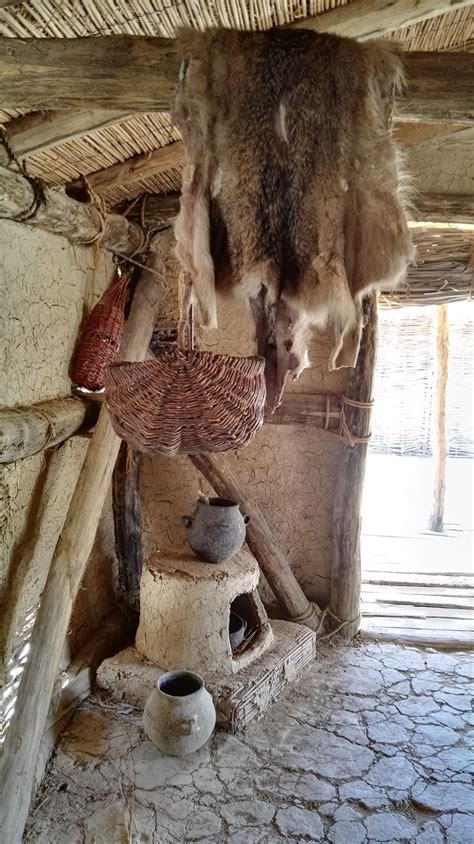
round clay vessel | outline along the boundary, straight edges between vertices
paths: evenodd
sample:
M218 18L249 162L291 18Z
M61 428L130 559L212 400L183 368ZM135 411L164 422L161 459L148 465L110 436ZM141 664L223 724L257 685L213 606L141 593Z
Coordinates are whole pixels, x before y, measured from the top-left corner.
M202 500L198 500L192 517L183 516L182 520L186 530L187 542L196 555L203 561L216 564L226 563L243 545L246 535L246 526L250 520L249 516L241 514L238 504L231 500L220 498L210 498Z
M230 612L229 631L229 638L232 650L236 649L242 642L244 638L247 626L246 620L236 613L232 611Z
M205 688L201 676L189 671L175 671L162 674L145 705L143 720L146 733L152 742L165 754L175 756L185 756L199 749L208 741L214 730L216 719L215 708L210 694Z

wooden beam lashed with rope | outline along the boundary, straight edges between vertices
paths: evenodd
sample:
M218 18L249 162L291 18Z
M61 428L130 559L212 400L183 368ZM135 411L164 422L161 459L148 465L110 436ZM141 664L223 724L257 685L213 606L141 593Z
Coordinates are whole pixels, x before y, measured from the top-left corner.
M130 256L142 250L145 244L145 236L140 226L117 214L106 214L99 208L91 204L81 203L66 195L63 191L51 189L28 177L22 170L11 164L9 152L0 142L0 218L24 223L51 233L61 235L78 245L90 246L96 243L108 250L120 255Z

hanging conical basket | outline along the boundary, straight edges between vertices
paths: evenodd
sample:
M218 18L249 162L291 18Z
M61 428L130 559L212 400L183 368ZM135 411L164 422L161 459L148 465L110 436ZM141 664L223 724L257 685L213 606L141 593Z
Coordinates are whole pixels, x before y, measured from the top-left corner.
M129 274L116 274L111 285L91 312L84 327L71 370L71 379L78 387L93 391L103 390L104 386L104 371L106 366L116 360L123 332L125 300Z
M265 399L264 359L260 357L234 357L178 348L160 355L157 359L138 363L118 363L107 367L105 376L106 392L105 400L115 432L132 447L144 453L185 454L189 455L210 452L222 452L239 449L250 441L263 422Z

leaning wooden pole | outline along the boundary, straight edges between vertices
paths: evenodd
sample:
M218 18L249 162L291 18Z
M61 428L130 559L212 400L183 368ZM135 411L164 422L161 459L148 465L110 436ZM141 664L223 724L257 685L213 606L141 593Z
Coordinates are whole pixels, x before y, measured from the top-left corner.
M446 435L446 397L448 373L449 347L448 304L443 304L436 307L435 331L435 376L436 380L434 398L432 438L432 451L434 462L434 487L432 507L428 526L431 531L442 532L444 525L444 509L446 485L447 440Z
M198 455L189 458L203 475L219 496L230 498L238 502L243 510L251 517L247 530L247 543L270 585L279 603L291 621L303 624L315 630L319 628L320 611L304 594L276 540L272 531L259 507L242 488L231 469L225 456L216 454Z
M92 205L76 201L60 190L55 190L42 186L31 180L23 173L7 165L8 153L0 144L0 218L25 223L30 226L63 236L76 244L86 246L96 243L108 250L124 256L132 255L144 247L145 243L144 233L138 224L130 222L123 216L116 214L103 214Z
M340 633L349 638L355 636L359 628L360 616L361 568L360 543L362 496L368 447L368 443L356 443L353 447L347 446L338 475L333 514L333 550L330 610L339 621L332 620L334 628L344 623ZM365 325L357 364L349 376L345 397L356 402L367 403L371 402L375 367L377 334L377 301L375 294L364 303ZM355 438L365 438L370 431L370 406L366 409L349 405L345 408L345 417L348 428Z
M70 619L72 608L77 595L94 539L120 445L120 441L113 430L105 407L100 414L51 564L31 639L29 659L21 679L15 710L7 735L0 764L0 841L10 844L20 844L28 812L32 791L36 760ZM133 360L143 360L147 352L157 312L159 293L157 277L146 272L137 289L127 323L121 356Z

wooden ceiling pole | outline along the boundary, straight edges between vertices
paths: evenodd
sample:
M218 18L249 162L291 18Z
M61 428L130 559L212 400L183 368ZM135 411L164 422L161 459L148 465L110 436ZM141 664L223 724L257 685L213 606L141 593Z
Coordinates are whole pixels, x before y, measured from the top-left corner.
M453 194L419 193L415 195L414 204L410 209L409 215L412 222L421 223L457 224L461 226L474 226L474 195L468 194ZM129 219L140 223L142 211L145 225L152 227L163 227L173 225L179 209L179 193L175 192L167 194L144 194L144 206L137 202L130 214Z
M356 0L348 5L341 6L316 16L297 21L289 25L290 28L300 28L331 32L342 36L360 39L379 38L397 29L413 25L449 12L472 5L473 0L423 0Z
M38 112L20 117L9 121L6 128L9 142L13 152L19 160L36 155L60 144L71 141L97 130L116 124L133 116L133 112L107 109L97 109Z
M87 176L88 182L96 194L100 195L115 187L122 187L137 181L181 166L184 162L184 150L182 141L178 141L148 153L132 157L122 162L117 163ZM73 180L68 187L73 188L82 186L82 180Z
M293 22L288 28L303 28L318 31L324 31L361 39L382 36L398 28L415 24L453 10L469 6L474 0L405 0L355 0L357 1L325 13ZM124 120L133 115L132 111L117 111L107 110L108 103L103 110L96 108L76 111L40 112L10 121L8 125L10 141L17 157L31 156L59 144ZM21 0L0 0L0 8L18 5ZM160 109L155 102L149 109L155 111ZM53 108L50 102L47 108Z
M19 108L42 109L78 107L111 108L129 111L169 110L174 94L179 64L174 40L141 36L114 35L102 37L69 39L38 39L0 38L0 108ZM401 120L447 123L474 122L474 53L406 53L408 87L406 95L398 101L397 116Z

